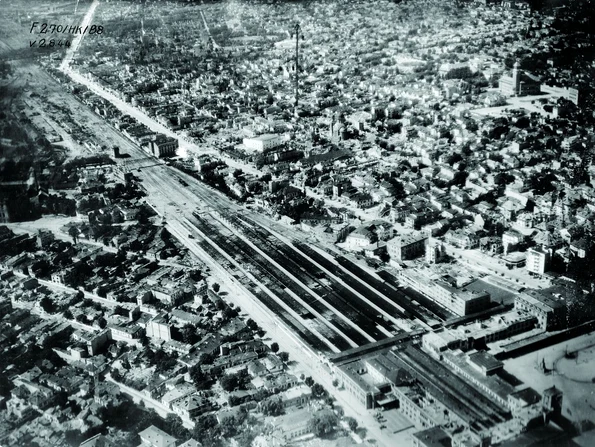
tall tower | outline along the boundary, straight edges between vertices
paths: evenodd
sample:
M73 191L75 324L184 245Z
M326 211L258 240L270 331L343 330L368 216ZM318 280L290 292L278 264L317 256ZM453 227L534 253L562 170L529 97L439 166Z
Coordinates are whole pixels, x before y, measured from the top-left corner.
M11 221L10 214L8 207L6 203L5 199L0 199L0 223L7 223Z
M512 82L514 86L514 95L516 96L520 94L520 69L519 71L520 65L518 60L514 62L512 73Z
M294 28L295 34L296 43L295 50L295 106L294 104L295 111L297 114L298 100L299 76L299 39L300 25L296 24Z
M145 33L144 24L144 19L145 18L141 17L141 28L140 32L141 32L140 36L140 40L143 45L145 43L144 40L146 32Z
M149 44L149 38L144 27L145 9L146 4L145 0L141 0L140 11L140 16L141 14L140 20L141 24L140 35L140 47L139 58L140 62L144 62L146 57L149 52L148 48Z
M542 398L542 405L545 412L552 412L556 414L560 414L562 410L563 392L555 387L555 385L543 391Z
M29 172L29 177L27 181L27 185L28 191L30 194L35 195L39 192L39 186L36 175L35 169L32 167Z
M146 10L146 0L141 0L140 11L141 19L141 23L140 38L143 48L145 48L149 42L150 38L147 34L147 33L144 27L144 21Z

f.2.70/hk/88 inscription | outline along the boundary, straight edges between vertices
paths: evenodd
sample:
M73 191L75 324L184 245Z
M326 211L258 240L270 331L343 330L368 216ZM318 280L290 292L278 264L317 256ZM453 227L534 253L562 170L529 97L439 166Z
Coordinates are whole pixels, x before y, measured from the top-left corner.
M34 30L39 29L38 34L44 34L48 33L53 34L53 33L68 34L79 34L83 35L87 33L90 34L103 34L104 28L102 25L88 25L84 27L76 25L71 25L51 24L45 23L33 22L29 32L34 34Z

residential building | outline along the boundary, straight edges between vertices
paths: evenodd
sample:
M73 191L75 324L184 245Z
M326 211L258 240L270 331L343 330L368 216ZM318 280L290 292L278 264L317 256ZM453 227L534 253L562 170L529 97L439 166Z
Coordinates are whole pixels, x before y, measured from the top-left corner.
M191 438L192 439L190 439L182 444L181 444L177 447L202 447L202 444Z
M473 233L467 230L449 230L445 235L446 242L459 248L464 249L473 249L479 247L479 237Z
M485 252L492 256L496 255L502 252L503 245L502 244L502 239L493 235L492 237L484 237L480 239L480 249Z
M523 240L522 234L515 230L508 230L503 233L502 238L502 242L503 248L505 253L512 251L517 248L517 247Z
M111 447L115 445L105 436L100 433L82 442L78 447Z
M286 442L296 438L306 435L310 433L309 422L311 415L310 410L305 408L300 410L278 417L276 421L276 425L281 435Z
M570 252L575 256L581 259L585 258L590 248L590 244L589 240L585 237L575 240L570 243Z
M358 229L347 235L345 240L345 244L353 248L358 247L362 247L370 245L375 239L375 235L370 231L363 227Z
M172 402L171 407L174 412L184 419L189 420L194 418L212 409L212 406L209 399L199 394L196 393L184 396Z
M472 74L468 62L461 62L459 63L445 63L440 66L438 72L440 76L449 79L470 77Z
M430 237L425 247L425 259L427 263L432 264L439 263L446 255L444 246L441 241Z
M130 343L135 342L139 339L142 332L142 328L138 326L109 326L109 336L111 340L120 341L124 341Z
M285 408L295 406L303 405L310 401L312 393L311 388L307 385L301 384L291 388L281 393L281 399Z
M87 346L88 353L91 357L95 355L107 344L109 337L109 331L102 331L98 333L88 332L78 330L73 333L72 338L77 341L84 342Z
M391 259L398 261L408 260L416 258L424 254L425 250L425 244L428 237L417 233L413 233L401 236L397 236L387 242L387 250Z
M542 275L549 269L549 265L550 257L549 251L545 250L542 248L536 247L538 248L529 248L527 251L526 263L526 267L528 271L535 274Z

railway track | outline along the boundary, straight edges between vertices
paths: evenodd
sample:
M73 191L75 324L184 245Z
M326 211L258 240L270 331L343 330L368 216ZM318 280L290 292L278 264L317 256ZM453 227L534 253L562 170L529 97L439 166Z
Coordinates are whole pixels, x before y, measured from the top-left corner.
M391 324L379 317L377 312L340 284L328 277L327 273L318 267L306 256L290 247L258 224L251 224L243 219L237 217L231 219L232 223L240 228L242 232L266 249L271 256L281 263L302 281L315 291L318 296L327 306L331 307L353 321L369 335L368 342L378 341L387 338L387 333L393 329ZM384 327L384 331L378 329L378 326Z
M329 346L319 337L306 327L280 304L271 298L243 272L236 268L234 264L222 254L219 249L207 242L206 238L194 236L192 240L188 240L186 234L190 231L197 235L197 229L192 225L183 221L171 221L168 225L175 236L187 242L187 246L198 256L202 258L208 258L209 262L216 270L233 279L236 286L242 288L258 301L258 305L264 304L270 315L274 315L284 326L309 346L319 352L329 352Z
M271 292L285 303L289 308L303 319L307 321L309 325L331 342L333 346L342 351L358 345L348 341L355 335L355 331L345 328L348 332L345 337L338 328L341 322L335 316L327 320L316 318L310 310L301 302L298 295L293 291L297 289L288 278L284 279L281 272L272 267L269 262L233 233L227 234L222 234L220 229L213 223L207 221L200 216L194 215L192 222L200 230L206 234L220 247L229 254L238 264L243 265L268 288ZM293 294L286 291L291 290Z
M349 288L357 292L382 312L386 315L409 320L413 319L413 315L409 314L401 308L393 303L384 299L375 292L363 284L341 268L339 262L334 262L326 256L323 255L316 250L304 243L299 241L294 241L294 246L321 265L327 270L337 277Z
M343 267L348 270L363 281L373 287L394 302L396 306L403 308L405 312L409 317L418 319L424 322L435 320L443 321L439 316L422 306L413 304L412 300L404 293L393 285L389 284L382 280L377 278L362 268L345 257L339 256L336 261Z
M329 352L339 352L340 350L314 328L308 327L306 322L284 302L275 297L267 286L258 281L251 272L247 272L238 267L235 260L229 259L229 255L225 252L212 240L192 223L185 225L185 231L189 231L198 232L201 236L201 240L195 244L223 271L234 278L262 304L276 315L281 321L310 346L318 351Z
M364 312L367 309L369 314L374 314L373 310L364 308L362 312L362 307L341 297L333 290L335 284L328 279L323 271L310 262L308 258L296 252L284 243L259 226L252 226L240 219L234 219L248 237L252 237L255 242L261 243L271 257L280 262L302 281L316 291L317 296L334 308L339 309L348 319L354 319L373 334L374 340L368 341L376 341L385 337L382 333L374 329L373 322Z

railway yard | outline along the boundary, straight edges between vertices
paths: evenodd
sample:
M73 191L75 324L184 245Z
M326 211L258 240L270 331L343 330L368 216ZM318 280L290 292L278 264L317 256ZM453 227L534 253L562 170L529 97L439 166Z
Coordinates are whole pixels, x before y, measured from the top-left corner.
M331 255L302 242L285 243L269 231L242 214L225 213L224 217L216 218L224 213L195 213L190 220L204 236L197 238L202 248L224 265L270 309L280 314L281 318L296 329L316 349L338 352L390 338L405 330L427 326L427 322L437 323L441 317L417 303L413 297L363 269L344 257L335 258ZM314 338L307 327L324 336L329 344L321 349L320 341L312 342ZM266 287L268 294L256 286L244 272L249 272ZM231 254L231 260L226 258L225 254Z

